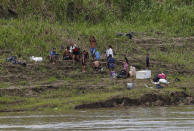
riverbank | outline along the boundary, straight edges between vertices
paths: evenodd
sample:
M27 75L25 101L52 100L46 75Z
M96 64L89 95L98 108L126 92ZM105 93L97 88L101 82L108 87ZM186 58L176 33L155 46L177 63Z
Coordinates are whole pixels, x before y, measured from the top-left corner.
M192 71L181 65L170 64L164 61L163 62L152 59L152 74L158 73L158 69L162 69L167 74L167 78L170 83L166 88L158 90L149 80L137 80L133 78L121 79L114 79L110 78L108 71L105 67L106 63L103 65L105 70L102 74L94 73L94 72L90 65L90 61L88 61L87 72L82 74L80 64L72 65L72 61L60 61L54 65L51 63L44 62L40 63L35 63L31 62L27 64L27 68L20 65L15 65L8 63L2 63L3 74L0 78L1 82L2 82L0 90L0 112L41 111L57 111L62 112L77 109L103 108L118 107L143 106L156 106L179 105L193 105L194 89L193 81L194 79ZM129 62L136 66L137 70L144 69L143 64L144 58L137 54L134 56L129 56ZM130 82L135 83L135 87L130 90L126 88L126 84ZM119 71L122 67L122 61L117 59L117 63L116 70ZM153 88L144 87L146 83L150 87L152 86ZM177 77L181 81L174 81Z
M170 105L193 104L194 88L194 63L193 59L194 53L194 34L193 23L194 19L193 6L194 3L190 1L174 0L162 2L154 0L139 0L134 2L130 0L121 2L108 0L104 1L81 0L75 1L64 0L52 1L42 0L38 2L28 1L21 1L3 0L0 5L0 106L0 111L5 112L28 111L64 111L78 109L108 107L115 107L136 105L137 106L161 106ZM116 64L115 72L122 71L122 64L124 54L126 54L129 61L129 65L135 66L137 70L141 70L145 69L145 56L149 52L152 77L161 72L165 73L170 84L163 89L159 90L148 80L137 80L133 78L121 79L112 79L106 67L106 59L104 53L109 44L113 47ZM91 35L95 36L97 43L97 49L101 55L101 60L104 70L101 74L95 73L91 67L92 60L87 61L87 73L81 73L81 63L77 63L73 65L72 61L62 61L62 56L66 47L70 45L73 41L83 50L89 51L89 39ZM54 65L48 62L48 53L55 47L61 59ZM11 56L16 56L27 63L26 67L6 62L5 59ZM43 62L37 63L28 60L32 56L43 57ZM130 90L126 89L126 84L131 82L135 83L135 87ZM132 33L132 39L120 34ZM154 88L146 88L145 84L149 86Z

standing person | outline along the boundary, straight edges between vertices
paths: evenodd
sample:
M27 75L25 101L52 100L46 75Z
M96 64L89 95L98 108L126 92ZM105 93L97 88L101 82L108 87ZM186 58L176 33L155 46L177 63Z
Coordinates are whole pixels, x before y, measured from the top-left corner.
M94 59L96 50L96 40L94 36L90 36L89 43L90 41L90 52L93 59Z
M128 69L128 64L129 64L128 60L126 56L124 56L124 60L125 59L123 63L123 70L127 71L126 72L126 75L129 76Z
M79 58L80 52L80 51L77 45L75 44L74 44L72 52L73 56L72 54L73 64L77 59L78 63L80 60L80 56Z
M57 48L53 48L49 55L50 63L51 61L54 65L56 62L57 56L56 49Z
M148 70L150 66L150 62L149 53L147 53L146 58L146 67Z
M73 49L75 48L75 44L76 43L72 42L70 48L70 53L73 53Z
M82 53L82 72L86 72L86 64L88 56L88 52L85 51L85 49Z
M114 66L115 61L111 54L108 56L107 62L108 68L110 71L110 76L113 77L114 77L115 74L114 69L115 64Z
M110 45L109 45L106 51L106 54L107 60L110 55L111 55L113 59L113 56L114 58L112 46Z

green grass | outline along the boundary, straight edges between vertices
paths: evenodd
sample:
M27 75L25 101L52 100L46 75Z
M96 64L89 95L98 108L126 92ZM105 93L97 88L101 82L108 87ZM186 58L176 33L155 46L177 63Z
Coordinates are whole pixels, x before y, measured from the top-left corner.
M159 60L172 64L177 65L181 65L185 66L184 69L187 69L192 70L194 66L193 58L194 54L194 53L190 48L189 46L180 48L181 47L168 47L167 45L167 51L163 52L160 51L156 49L153 49L151 55L152 55L151 57L155 59Z
M0 88L5 88L9 87L10 83L8 82L3 82L0 84Z
M0 107L0 111L7 110L16 111L14 110L31 111L37 110L46 111L51 111L55 110L60 111L64 111L73 110L76 105L91 103L108 100L115 97L119 98L120 97L128 97L132 99L137 99L141 97L145 94L153 93L157 93L159 95L167 95L173 92L180 92L184 91L182 89L174 88L169 87L162 90L146 88L145 87L137 88L137 87L131 90L125 89L127 88L123 88L111 87L113 88L101 90L97 89L85 89L84 91L79 89L63 88L56 90L49 90L45 92L43 92L37 96L33 97L10 96L4 96L0 97L0 103L2 103Z
M49 2L42 0L34 5L33 1L28 1L27 4L22 1L18 2L10 1L7 2L2 1L2 5L8 8L12 5L15 5L15 9L19 14L19 18L4 19L0 19L0 48L7 50L13 50L11 55L22 55L22 57L36 56L48 56L48 52L54 47L57 47L57 51L61 53L64 51L59 48L70 44L70 41L74 40L83 48L88 48L88 40L90 35L94 35L96 37L98 44L98 49L102 52L107 47L107 43L112 44L114 48L119 48L123 51L124 48L130 50L130 47L126 48L119 43L131 43L125 38L116 38L114 34L121 32L146 32L150 35L154 35L157 32L164 32L164 35L169 37L178 36L193 36L194 24L193 2L188 5L182 1L181 6L175 2L169 1L159 4L158 2L150 0L146 1L142 0L138 2L126 1L118 2L114 1L110 2L113 7L109 7L106 2L102 1L78 0L74 1L77 10L80 10L80 13L74 13L75 20L70 22L66 16L64 9L68 12L67 8L69 1L65 0L58 0L58 2ZM45 1L45 6L46 12L40 9ZM92 18L88 21L83 19L87 16ZM95 11L90 11L92 7ZM98 17L104 14L104 17ZM50 15L46 14L50 11ZM94 23L91 21L98 21ZM24 18L22 16L26 14ZM34 8L37 9L30 10Z
M57 81L57 78L53 76L49 78L47 82L51 83Z

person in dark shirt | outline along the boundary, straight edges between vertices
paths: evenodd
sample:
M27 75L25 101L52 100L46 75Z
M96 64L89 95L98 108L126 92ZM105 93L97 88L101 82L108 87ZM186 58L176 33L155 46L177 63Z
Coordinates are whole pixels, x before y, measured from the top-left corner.
M114 70L114 65L115 61L111 54L110 54L107 61L108 69L110 70Z
M146 58L146 67L148 70L150 66L150 62L149 53L147 53Z

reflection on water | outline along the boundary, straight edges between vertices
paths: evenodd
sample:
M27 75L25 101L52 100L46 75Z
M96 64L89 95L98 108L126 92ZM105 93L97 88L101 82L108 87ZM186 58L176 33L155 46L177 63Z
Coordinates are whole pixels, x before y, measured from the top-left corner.
M51 114L36 113L38 114L16 113L0 113L0 130L31 130L51 131L55 130L66 130L70 131L77 130L90 130L95 131L93 130L109 131L107 130L114 131L118 131L141 130L139 131L146 130L160 130L164 131L168 130L173 131L194 131L194 106L182 106L180 107L155 107L151 108L141 107L130 107L126 109L100 109L96 110L76 111L71 113L63 114L59 114L55 113Z

